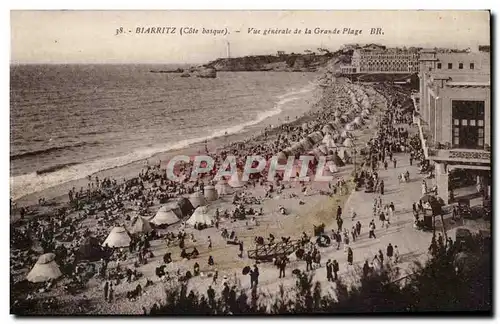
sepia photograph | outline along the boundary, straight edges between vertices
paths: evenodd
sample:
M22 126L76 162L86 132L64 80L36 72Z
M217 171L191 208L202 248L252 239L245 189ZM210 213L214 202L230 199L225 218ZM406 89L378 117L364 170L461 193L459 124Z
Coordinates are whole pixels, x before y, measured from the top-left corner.
M10 314L18 316L96 315L207 316L294 315L461 314L489 316L493 315L492 206L491 26L490 10L188 10L11 10L10 15L10 63L9 67L10 145Z

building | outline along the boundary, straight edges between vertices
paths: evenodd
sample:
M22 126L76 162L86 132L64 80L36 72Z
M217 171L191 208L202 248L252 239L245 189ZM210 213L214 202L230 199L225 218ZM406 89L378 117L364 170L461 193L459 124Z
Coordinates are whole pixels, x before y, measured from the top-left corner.
M418 115L417 121L426 158L433 162L435 167L435 183L438 189L438 194L446 203L450 197L449 184L449 176L451 171L455 169L462 169L477 176L477 182L481 183L482 193L489 196L489 190L491 183L491 155L490 151L491 139L490 54L485 52L469 53L439 53L434 50L423 50L420 54L420 93L413 96L414 101Z
M352 56L352 61L351 65L355 68L356 73L417 73L419 70L419 55L417 51L412 51L404 49L395 48L391 48L384 50L379 49L375 44L371 44L370 47L364 47L363 49L355 50Z

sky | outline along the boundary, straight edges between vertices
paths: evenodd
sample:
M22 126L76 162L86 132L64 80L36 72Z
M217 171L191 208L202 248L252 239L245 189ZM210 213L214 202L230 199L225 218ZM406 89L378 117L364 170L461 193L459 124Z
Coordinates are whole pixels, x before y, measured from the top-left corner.
M262 54L274 54L279 50L287 52L301 52L307 49L316 50L319 46L335 51L344 43L379 43L390 46L408 46L467 48L475 49L480 44L490 44L489 12L485 11L11 11L11 63L17 64L58 63L111 63L115 64L128 63L163 64L204 63L217 58L227 56L227 43L230 42L230 53L232 57ZM136 33L137 27L146 29L150 27L175 27L175 33L152 34ZM283 35L261 35L267 28L290 29L292 33ZM202 34L203 28L228 31L225 35ZM334 30L339 29L341 34L314 34L315 30ZM371 28L382 28L384 35L370 35ZM179 33L181 29L186 32L190 28L198 29L198 34ZM343 34L344 29L353 31L362 30L361 34ZM261 34L249 33L250 28L261 30ZM119 27L123 27L124 33L116 35ZM301 30L303 34L294 34L295 29ZM304 34L306 28L310 29L312 34Z

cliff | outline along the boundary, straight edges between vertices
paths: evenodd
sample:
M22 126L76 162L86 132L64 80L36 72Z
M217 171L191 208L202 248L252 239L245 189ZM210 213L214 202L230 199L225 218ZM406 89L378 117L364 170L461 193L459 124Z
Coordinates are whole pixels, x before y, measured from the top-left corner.
M328 61L334 57L333 53L328 53L320 55L316 54L292 54L272 55L266 55L248 56L232 58L222 58L209 62L205 66L214 68L218 71L298 71L309 72L318 71L318 69L327 65Z

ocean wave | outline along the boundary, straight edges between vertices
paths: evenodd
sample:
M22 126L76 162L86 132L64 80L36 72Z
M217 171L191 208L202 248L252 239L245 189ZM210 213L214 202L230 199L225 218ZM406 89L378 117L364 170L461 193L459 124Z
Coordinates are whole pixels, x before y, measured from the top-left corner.
M258 113L253 120L227 128L217 130L206 136L192 138L161 146L138 150L126 155L101 159L86 163L61 165L46 169L47 172L35 172L11 177L11 197L15 200L27 195L34 193L71 181L81 179L98 172L124 166L139 161L150 158L157 154L174 150L182 149L194 144L220 137L241 132L246 128L260 123L267 119L280 113L285 109L285 105L292 101L298 100L302 97L296 95L312 91L314 88L314 84L309 84L303 88L285 93L284 95L277 97L278 101L274 105L272 109ZM61 147L59 148L52 148L38 152L24 153L19 155L47 153L47 150L57 150L67 148ZM80 147L83 143L79 144L75 145ZM74 145L67 147L75 147Z
M47 154L59 151L64 150L81 147L88 145L96 145L100 143L98 142L82 142L78 143L69 145L57 146L39 150L35 150L27 152L11 155L10 158L11 161L38 155Z
M71 162L69 163L57 164L57 165L44 168L41 169L36 171L37 176L38 175L50 173L78 164L77 162Z

